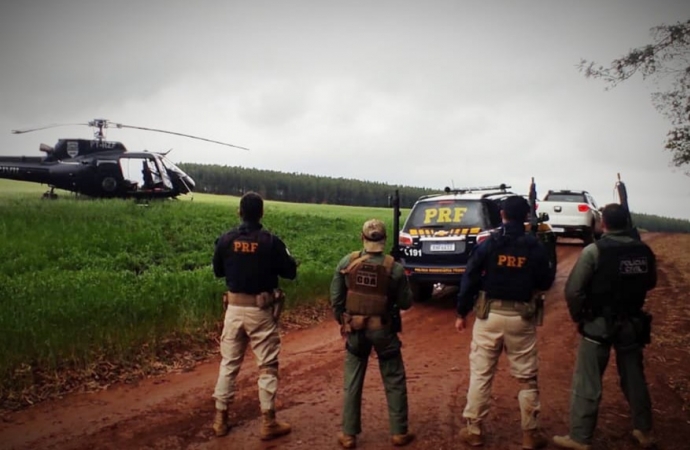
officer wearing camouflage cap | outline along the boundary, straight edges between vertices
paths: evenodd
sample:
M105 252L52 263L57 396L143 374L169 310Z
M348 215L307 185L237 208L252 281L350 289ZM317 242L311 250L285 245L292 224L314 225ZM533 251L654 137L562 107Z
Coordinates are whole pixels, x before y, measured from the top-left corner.
M522 449L535 449L545 447L548 442L538 428L538 417L540 406L537 378L538 372L536 326L537 309L535 299L537 294L550 288L554 280L554 276L549 267L547 253L541 241L526 232L525 225L530 209L528 202L521 196L510 196L503 202L501 213L503 224L492 236L475 247L463 276L457 299L457 310L456 329L461 332L466 328L466 316L474 309L476 314L473 331L470 355L470 377L466 406L462 414L468 426L460 431L460 440L472 446L481 446L484 441L483 423L488 414L492 382L500 355L505 351L510 365L510 372L521 384L518 400L521 412L521 426L523 433Z
M346 341L342 430L337 440L343 448L356 448L356 435L361 434L361 401L367 365L372 348L376 351L387 398L392 445L401 446L409 444L415 437L408 429L408 406L405 369L401 353L401 343L397 334L398 330L393 316L394 308L409 309L412 303L412 294L402 266L384 253L386 241L386 227L380 220L373 219L365 222L361 234L363 250L346 255L337 266L330 286L330 299L335 318L341 326L341 333Z

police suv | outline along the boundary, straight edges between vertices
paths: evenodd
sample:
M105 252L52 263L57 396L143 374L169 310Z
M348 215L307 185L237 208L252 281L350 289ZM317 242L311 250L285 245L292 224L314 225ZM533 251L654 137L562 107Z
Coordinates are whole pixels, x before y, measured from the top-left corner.
M430 298L435 284L453 285L458 286L465 271L469 255L475 246L490 236L490 232L501 225L500 208L501 201L510 195L519 195L509 190L509 186L503 184L499 186L456 189L445 188L445 194L434 194L421 197L414 204L399 233L398 245L400 261L404 268L412 289L415 301L424 301ZM542 216L538 229L538 235L547 246L552 262L552 270L556 270L556 239L548 224L544 223L549 217Z

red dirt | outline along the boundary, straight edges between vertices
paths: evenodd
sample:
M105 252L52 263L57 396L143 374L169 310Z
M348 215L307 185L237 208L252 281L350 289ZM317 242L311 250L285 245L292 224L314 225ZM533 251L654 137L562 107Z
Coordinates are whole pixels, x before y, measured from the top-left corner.
M218 359L197 366L193 371L151 378L134 385L125 385L90 394L76 394L4 416L0 422L0 447L4 449L185 449L338 448L335 437L339 431L344 347L335 322L329 320L306 330L288 333L283 340L278 416L294 425L292 434L265 444L258 439L259 415L256 382L256 367L248 357L240 375L237 400L231 411L232 430L226 437L215 438L210 427L214 408L211 396L217 374ZM456 438L462 423L461 415L468 383L468 356L471 331L455 332L452 297L416 305L404 314L403 351L408 377L411 429L417 433L417 440L407 447L413 449L447 449L461 447ZM581 249L581 244L559 244L559 270L555 285L547 297L547 309L544 326L539 329L540 375L542 402L542 424L548 435L567 433L569 393L578 335L568 316L562 293L565 280ZM655 414L656 430L662 448L687 448L690 441L690 413L686 393L671 381L687 379L690 362L687 348L676 348L656 339L646 350L647 368ZM520 437L516 382L508 375L506 360L502 357L494 383L493 403L487 425L488 439L485 449L520 449ZM615 363L613 358L605 377L605 387L595 444L597 448L628 449L636 448L630 438L630 418L626 403L617 386ZM358 442L358 448L390 448L387 412L376 361L373 355L366 380L363 407L364 431ZM680 312L662 301L670 293L685 295L690 286L673 259L661 257L659 288L649 296L655 324L662 324ZM654 248L683 237L646 233L645 238ZM685 320L682 330L676 327L675 334L690 336L690 324ZM683 238L674 247L690 242Z

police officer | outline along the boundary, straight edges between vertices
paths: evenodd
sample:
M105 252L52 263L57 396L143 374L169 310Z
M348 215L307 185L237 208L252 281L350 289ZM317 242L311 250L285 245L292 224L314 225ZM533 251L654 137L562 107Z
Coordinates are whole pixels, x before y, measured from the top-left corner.
M389 255L384 254L386 239L385 225L380 220L372 219L364 223L361 235L364 251L356 251L343 257L337 266L330 287L330 301L336 319L341 326L341 333L346 340L346 351L344 373L344 399L342 423L342 431L337 438L343 448L356 448L356 435L361 434L361 400L367 365L372 348L376 351L387 400L392 445L403 446L409 444L416 437L408 431L408 405L405 369L401 353L401 342L398 337L399 325L397 311L411 308L412 294L402 267Z
M581 338L574 371L570 411L570 435L554 436L554 442L561 448L590 449L602 393L602 378L608 364L611 347L615 349L620 385L632 411L633 436L643 448L653 447L651 403L643 367L643 346L650 342L651 316L643 311L646 293L656 286L656 261L654 253L647 245L634 237L627 225L627 212L620 204L609 204L602 211L603 232L602 239L584 248L566 283L565 295L572 320L577 323Z
M463 331L466 327L466 318L474 307L476 314L469 358L470 364L470 379L466 406L462 414L468 425L460 431L460 440L472 446L479 446L484 444L483 422L488 414L492 381L499 358L504 349L510 362L511 374L522 383L518 398L521 413L521 427L523 431L523 449L543 448L548 442L538 428L538 416L540 407L537 377L538 372L536 326L535 315L539 314L534 300L537 294L550 288L554 280L554 275L550 269L546 249L534 235L526 234L525 225L530 209L528 202L521 196L511 196L504 200L501 211L502 226L487 239L478 245L470 256L457 298L457 309L456 330Z
M217 437L229 433L228 406L233 401L235 393L235 381L241 366L247 345L251 347L259 367L258 390L262 413L261 440L268 440L290 433L292 427L287 423L276 421L275 410L275 401L278 384L278 359L281 341L278 328L278 313L282 299L278 287L278 277L295 280L297 264L281 239L264 229L260 221L263 216L263 199L258 193L248 192L240 199L239 214L243 223L217 238L213 262L215 276L225 278L228 291L224 297L226 311L220 346L222 358L217 382L213 396L216 403L216 413L213 428Z

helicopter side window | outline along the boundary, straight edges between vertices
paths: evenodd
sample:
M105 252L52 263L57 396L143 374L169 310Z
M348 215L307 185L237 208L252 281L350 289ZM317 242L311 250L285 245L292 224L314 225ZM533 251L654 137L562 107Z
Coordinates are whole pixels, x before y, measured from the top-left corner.
M167 176L167 173L163 175L155 158L148 155L124 155L119 158L119 163L122 173L123 178L125 178L129 191L164 189L171 189L171 184Z

